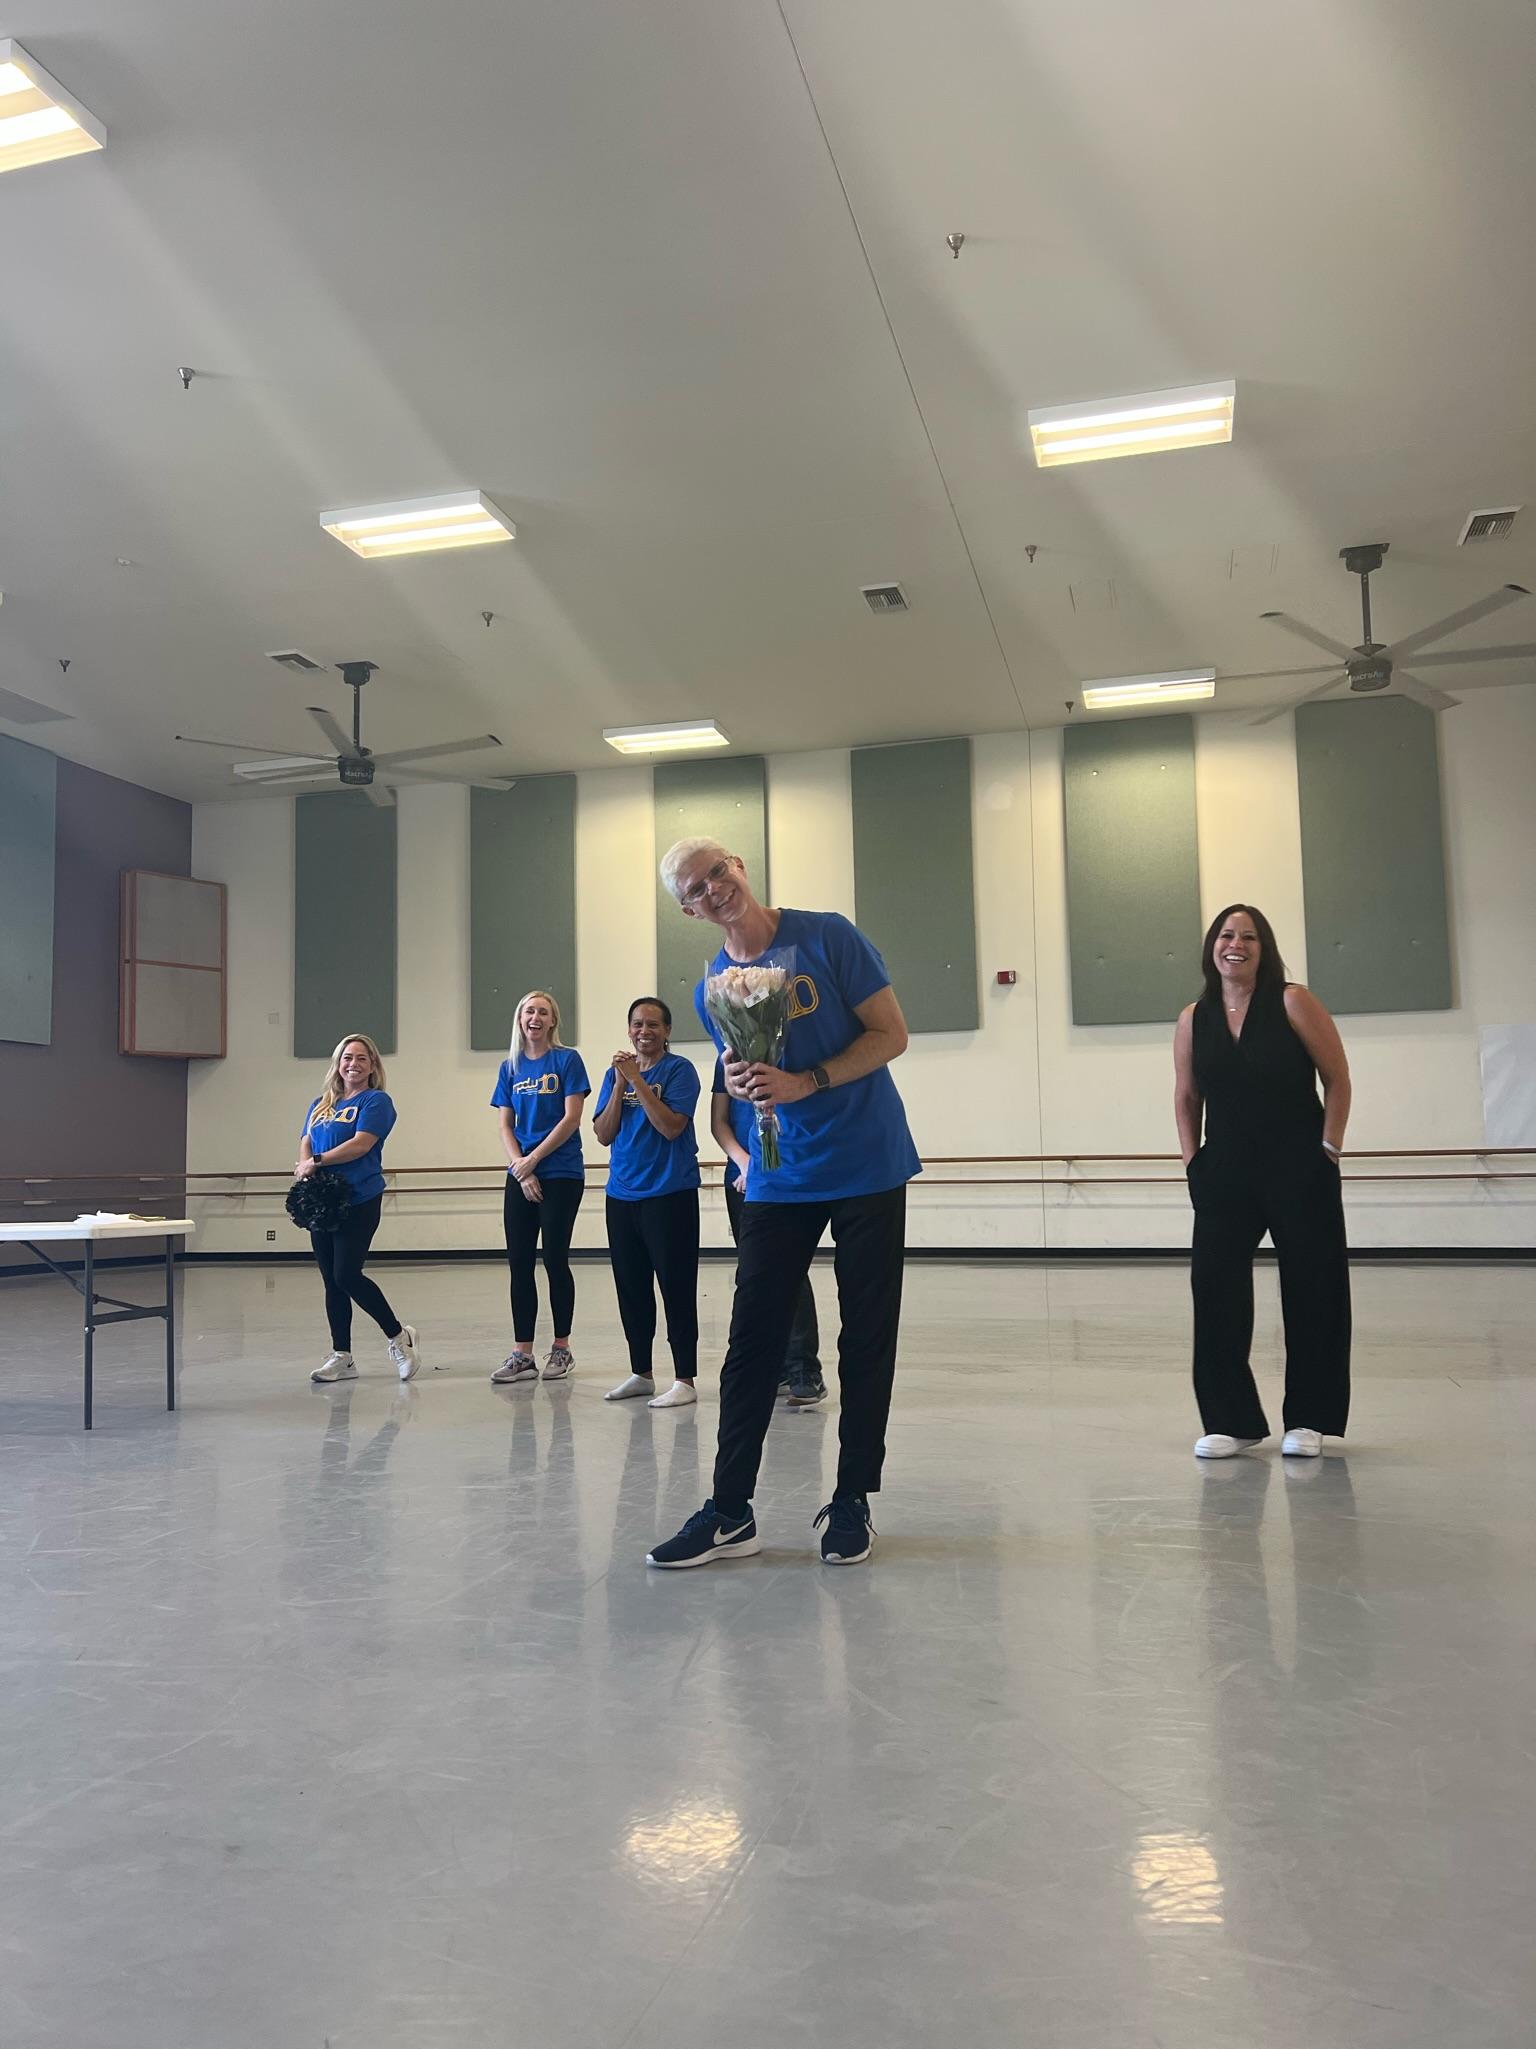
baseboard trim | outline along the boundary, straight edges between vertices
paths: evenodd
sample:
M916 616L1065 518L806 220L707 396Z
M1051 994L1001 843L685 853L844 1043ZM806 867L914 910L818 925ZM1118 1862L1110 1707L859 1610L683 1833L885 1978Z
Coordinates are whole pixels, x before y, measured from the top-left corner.
M909 1247L905 1258L912 1263L981 1263L1032 1266L1062 1265L1189 1264L1189 1249L1148 1247L1096 1248L971 1247ZM1536 1261L1536 1247L1408 1247L1352 1249L1349 1263L1356 1267L1377 1264L1523 1265ZM370 1253L369 1266L487 1263L502 1267L506 1255L497 1248L417 1251L382 1249ZM191 1251L177 1255L182 1266L311 1266L309 1251L270 1251L254 1252ZM95 1270L162 1267L163 1254L95 1259ZM49 1270L34 1264L0 1264L0 1279L37 1276ZM572 1250L573 1264L607 1264L607 1253L603 1247ZM734 1262L734 1247L702 1248L701 1264ZM1274 1251L1264 1247L1255 1256L1260 1263L1274 1263ZM82 1271L82 1260L58 1260L67 1271ZM819 1262L829 1265L833 1255L830 1246L817 1253Z

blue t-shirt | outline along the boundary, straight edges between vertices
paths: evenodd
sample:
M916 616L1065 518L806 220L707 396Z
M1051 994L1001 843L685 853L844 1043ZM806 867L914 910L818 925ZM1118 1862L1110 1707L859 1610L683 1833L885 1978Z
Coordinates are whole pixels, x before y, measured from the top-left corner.
M698 1151L693 1119L700 1092L699 1076L690 1059L667 1053L643 1074L665 1106L690 1120L675 1140L669 1140L650 1122L632 1086L625 1091L620 1125L611 1147L607 1194L616 1200L637 1201L700 1187ZM600 1114L611 1099L615 1072L610 1065L600 1086L595 1112Z
M396 1122L397 1112L388 1093L367 1088L334 1104L328 1119L313 1121L319 1098L310 1105L301 1134L309 1137L312 1151L316 1156L363 1133L373 1133L379 1141L362 1156L328 1166L326 1171L335 1172L347 1182L354 1204L368 1201L385 1193L386 1183L382 1168L383 1143Z
M525 1059L515 1074L511 1060L502 1061L490 1105L512 1110L515 1135L524 1153L538 1146L565 1114L566 1097L590 1094L590 1083L580 1054L574 1049L556 1047L537 1059ZM556 1150L542 1158L536 1170L539 1179L584 1179L584 1164L579 1126Z
M763 1169L754 1115L749 1142L748 1201L829 1201L885 1191L904 1184L923 1170L909 1132L904 1106L887 1067L855 1081L777 1108L781 1164L772 1174ZM785 909L772 945L754 961L734 965L788 965L795 981L783 1065L789 1072L804 1072L843 1051L864 1029L855 1008L889 984L889 975L878 949L843 915ZM695 990L695 1007L706 1032L723 1051L721 1033L704 1007L702 981ZM709 965L713 974L733 964L723 947Z

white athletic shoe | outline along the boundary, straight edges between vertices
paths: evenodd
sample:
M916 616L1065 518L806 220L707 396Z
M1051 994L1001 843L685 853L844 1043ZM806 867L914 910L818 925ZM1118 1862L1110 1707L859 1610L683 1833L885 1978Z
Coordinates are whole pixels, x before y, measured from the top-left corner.
M323 1364L312 1372L311 1379L314 1384L326 1384L355 1379L358 1375L352 1354L332 1351Z
M533 1354L513 1351L490 1376L493 1385L507 1385L539 1378L539 1370Z
M547 1381L557 1381L569 1378L574 1371L575 1363L570 1347L554 1345L548 1354L541 1377Z
M1265 1441L1258 1438L1243 1438L1217 1433L1200 1436L1194 1447L1194 1456L1204 1459L1224 1459L1233 1457Z
M631 1374L622 1383L608 1391L603 1398L607 1401L621 1401L654 1394L654 1377Z
M677 1380L664 1394L656 1396L648 1402L648 1407L655 1409L667 1409L692 1405L698 1401L693 1383Z
M1317 1458L1322 1452L1322 1433L1311 1429L1299 1428L1287 1431L1282 1439L1281 1452L1285 1457Z
M391 1340L388 1348L390 1357L395 1364L402 1382L408 1381L414 1377L421 1365L418 1335L414 1327L404 1324L395 1339Z

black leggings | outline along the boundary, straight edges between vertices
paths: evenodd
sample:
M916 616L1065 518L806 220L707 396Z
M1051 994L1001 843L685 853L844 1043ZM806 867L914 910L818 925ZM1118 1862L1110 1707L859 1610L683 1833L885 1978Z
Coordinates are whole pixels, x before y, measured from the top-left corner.
M695 1188L637 1200L606 1197L607 1238L620 1316L628 1346L632 1373L650 1377L656 1324L655 1286L659 1284L666 1315L667 1338L676 1378L691 1381L696 1377L698 1336L697 1287L699 1256L699 1196Z
M1342 1436L1346 1427L1350 1398L1351 1307L1348 1256L1339 1170L1319 1146L1294 1158L1280 1157L1261 1166L1227 1160L1208 1146L1198 1153L1187 1171L1195 1215L1191 1275L1194 1304L1194 1382L1204 1432L1263 1439L1270 1430L1249 1361L1254 1320L1253 1257L1267 1229L1277 1254L1286 1349L1283 1426Z
M574 1313L575 1287L568 1254L577 1213L585 1190L583 1181L570 1178L542 1179L543 1197L538 1203L528 1201L518 1183L509 1173L504 1196L504 1226L508 1260L514 1340L519 1346L533 1344L539 1305L534 1257L541 1241L555 1338L570 1335Z
M363 1309L382 1329L387 1339L395 1339L402 1327L381 1290L363 1274L364 1263L380 1221L382 1195L352 1206L336 1231L310 1233L313 1251L324 1281L326 1310L333 1348L338 1352L350 1352L353 1302Z

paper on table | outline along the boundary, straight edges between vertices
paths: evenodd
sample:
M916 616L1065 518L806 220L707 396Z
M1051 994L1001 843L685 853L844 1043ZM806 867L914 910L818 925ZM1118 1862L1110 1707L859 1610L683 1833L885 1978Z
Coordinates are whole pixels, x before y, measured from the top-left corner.
M165 1219L136 1213L120 1213L99 1211L88 1213L80 1212L73 1221L80 1224L104 1224L161 1222Z

